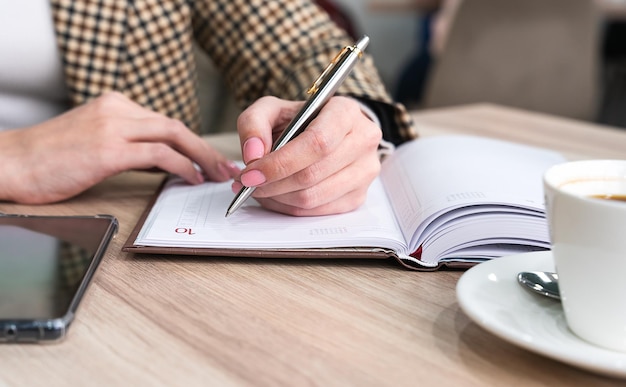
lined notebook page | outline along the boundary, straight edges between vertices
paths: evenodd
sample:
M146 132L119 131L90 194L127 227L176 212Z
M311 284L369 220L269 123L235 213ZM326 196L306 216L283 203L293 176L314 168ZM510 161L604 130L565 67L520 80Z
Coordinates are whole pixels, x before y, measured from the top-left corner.
M369 189L367 201L361 208L347 214L313 217L296 217L280 214L263 209L254 199L250 199L236 212L226 219L225 212L234 195L231 191L231 183L206 183L194 186L186 184L179 178L172 178L166 185L152 209L134 245L189 247L237 248L243 249L378 246L405 251L405 244L380 181L376 180Z

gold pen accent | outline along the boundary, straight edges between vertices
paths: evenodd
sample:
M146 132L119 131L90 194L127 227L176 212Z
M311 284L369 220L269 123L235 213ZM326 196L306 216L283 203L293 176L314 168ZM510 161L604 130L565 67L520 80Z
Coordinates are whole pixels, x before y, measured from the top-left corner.
M363 52L356 44L353 46L347 46L342 49L340 53L336 55L332 61L328 64L324 70L320 75L309 88L306 93L310 95L315 93L319 90L319 86L336 65L338 63L347 55L351 52L356 51L360 59Z
M333 95L349 74L356 64L358 59L362 57L363 50L367 47L369 40L369 36L364 36L353 45L344 47L333 59L322 72L307 91L309 97L301 109L283 132L280 137L273 145L271 153L279 149L298 135L304 130L317 115L322 108ZM236 211L252 194L256 187L243 187L234 198L227 210L225 216L227 217Z

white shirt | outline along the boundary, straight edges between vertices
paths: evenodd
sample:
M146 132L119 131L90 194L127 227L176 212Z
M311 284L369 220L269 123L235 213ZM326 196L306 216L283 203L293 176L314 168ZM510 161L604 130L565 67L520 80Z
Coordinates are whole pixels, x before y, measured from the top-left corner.
M64 80L61 57L56 43L51 8L48 0L0 0L0 130L24 127L44 121L65 111L69 106L67 89Z

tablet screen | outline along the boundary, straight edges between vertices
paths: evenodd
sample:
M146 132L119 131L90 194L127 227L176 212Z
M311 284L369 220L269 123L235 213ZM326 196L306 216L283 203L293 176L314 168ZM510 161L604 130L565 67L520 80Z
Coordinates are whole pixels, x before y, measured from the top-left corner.
M110 228L111 218L87 217L9 217L0 216L0 320L47 319L61 318L71 310L74 301L81 291L81 287L92 265L98 265L94 260Z

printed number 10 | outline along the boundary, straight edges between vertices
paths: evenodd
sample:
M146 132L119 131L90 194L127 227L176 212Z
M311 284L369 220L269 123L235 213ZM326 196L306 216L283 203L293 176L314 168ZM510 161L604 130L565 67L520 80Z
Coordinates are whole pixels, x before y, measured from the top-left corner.
M189 228L177 228L176 227L175 232L180 234L181 233L192 235L196 234L191 230L193 229Z

